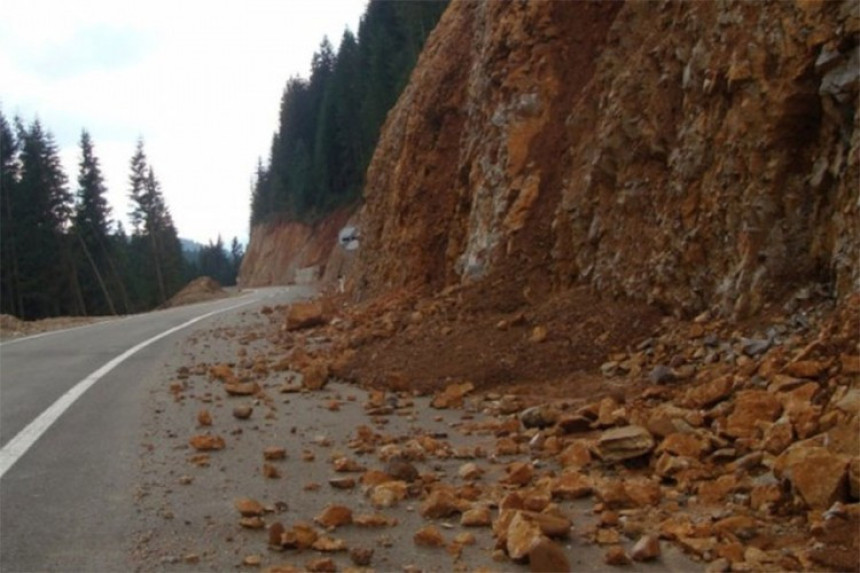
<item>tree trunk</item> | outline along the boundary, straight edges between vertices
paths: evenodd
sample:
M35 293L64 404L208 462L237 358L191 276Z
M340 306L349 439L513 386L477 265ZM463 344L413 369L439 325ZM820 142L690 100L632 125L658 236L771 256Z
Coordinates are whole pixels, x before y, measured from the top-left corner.
M111 314L115 316L117 313L112 299L95 262L89 251L83 238L80 234L77 233L79 241L84 253L87 258L94 273L107 303Z
M155 231L154 230L150 232L152 247L153 258L156 272L157 284L159 291L159 305L167 301L166 292L159 258L158 244Z

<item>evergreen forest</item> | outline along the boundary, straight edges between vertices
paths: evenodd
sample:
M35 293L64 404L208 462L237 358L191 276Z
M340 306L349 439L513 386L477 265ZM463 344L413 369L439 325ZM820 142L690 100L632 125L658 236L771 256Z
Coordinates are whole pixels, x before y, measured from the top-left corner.
M51 133L37 120L27 125L18 117L10 124L0 111L0 312L24 319L36 319L55 316L84 316L125 314L144 311L162 305L189 280L202 274L208 274L225 285L234 284L242 254L241 246L235 238L228 254L220 238L199 250L195 258L184 257L178 235L158 179L146 156L143 141L139 141L130 162L129 186L131 230L127 233L121 222L114 222L106 197L107 189L91 135L82 130L77 175L72 185L62 168L57 145Z
M279 125L273 137L268 162L259 161L254 178L251 201L251 225L282 220L312 222L341 206L354 203L360 198L366 170L372 156L382 124L406 84L426 40L448 3L437 1L394 2L382 0L371 0L361 20L357 37L348 30L343 33L337 52L326 37L312 58L310 78L293 77L288 80L281 99Z

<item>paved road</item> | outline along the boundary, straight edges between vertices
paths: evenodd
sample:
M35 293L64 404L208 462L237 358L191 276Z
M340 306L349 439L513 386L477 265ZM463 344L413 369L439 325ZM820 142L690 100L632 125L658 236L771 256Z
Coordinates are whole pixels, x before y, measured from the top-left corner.
M0 344L0 566L1 571L128 571L132 565L125 551L134 520L134 476L139 450L138 437L147 393L154 382L156 367L173 359L180 342L211 323L265 304L283 303L309 294L308 288L261 289L242 296L185 307L160 311ZM67 403L79 385L119 356L158 335L209 313L218 313L160 338L135 352L98 379L64 411L49 428L27 448L32 438L40 433L31 423L64 396Z

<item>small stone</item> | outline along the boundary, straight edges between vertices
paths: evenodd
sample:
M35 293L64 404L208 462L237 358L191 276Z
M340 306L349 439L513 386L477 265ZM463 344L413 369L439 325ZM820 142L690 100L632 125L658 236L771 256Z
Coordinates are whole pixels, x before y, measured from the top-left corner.
M207 451L220 450L225 447L225 440L219 436L213 435L198 435L193 437L189 440L189 444L195 449L199 451Z
M461 525L465 527L482 527L491 525L492 521L492 516L490 508L485 506L480 506L466 510L462 515L460 522Z
M237 379L231 367L226 364L218 364L210 368L209 373L210 379L216 379L226 383L231 383L237 381Z
M232 414L235 418L243 420L249 418L253 412L253 408L248 405L240 405L233 408Z
M200 426L212 426L212 418L210 413L207 409L203 409L198 412L197 417L197 421Z
M545 539L538 525L524 517L521 512L516 512L513 517L507 529L506 540L506 546L507 552L511 559L519 560L527 556L541 541Z
M588 444L583 440L576 440L565 448L558 456L558 460L565 469L580 469L585 467L592 462L591 452Z
M306 523L296 523L282 535L282 545L288 548L301 549L307 549L312 547L319 538L319 533L310 525Z
M315 517L314 521L324 527L330 530L345 525L352 523L353 514L351 509L345 506L339 505L329 505L324 509L322 513Z
M199 467L208 467L210 464L210 455L206 453L200 453L192 456L188 458L188 462Z
M726 375L690 388L689 388L680 401L680 405L690 408L702 408L709 407L725 399L731 394L734 384L733 379L731 375Z
M623 566L631 564L631 560L622 546L618 545L614 545L608 548L604 556L604 560L608 565L617 566Z
M596 531L595 542L601 545L614 545L619 543L621 538L619 531L613 528L601 528Z
M566 434L591 431L592 420L585 416L578 414L572 414L570 415L562 416L557 423L558 427Z
M596 450L603 460L607 462L616 462L634 458L650 453L654 447L654 439L646 429L639 426L632 425L623 427L610 429L603 433L599 439Z
M370 500L374 507L379 508L389 508L406 498L408 492L407 483L400 481L390 481L373 487L370 493Z
M326 363L318 362L313 362L301 370L302 378L302 386L307 389L314 391L322 389L327 383L330 373L329 367Z
M744 390L736 393L734 401L734 409L727 419L726 433L735 438L756 436L758 424L762 421L773 422L778 418L782 411L782 406L779 400L773 393L763 390Z
M200 559L199 555L195 553L189 553L184 556L183 559L184 562L190 564L195 564L199 563Z
M318 537L311 546L314 550L324 552L335 552L346 551L347 548L346 543L343 539L337 539L322 535Z
M286 458L286 452L285 448L277 446L269 446L264 449L263 454L264 459L269 461L282 460Z
M254 516L252 517L245 517L241 518L239 522L242 527L250 529L261 529L265 528L265 523L260 516Z
M316 558L306 563L306 570L312 573L336 573L337 568L336 564L332 558Z
M396 518L390 518L381 514L376 513L374 514L361 514L353 516L353 523L358 526L365 527L385 527L397 525L398 521Z
M507 475L499 482L517 486L524 486L531 482L534 475L534 466L529 462L514 462L507 466Z
M564 549L559 544L547 539L541 539L529 552L529 571L533 573L562 573L571 571L571 566Z
M551 485L551 492L553 496L563 499L576 499L584 497L590 494L593 490L593 485L591 479L586 475L577 471L564 471L561 475L554 480Z
M742 352L749 357L754 357L764 353L769 349L772 343L771 339L742 339Z
M374 548L354 547L349 550L349 556L353 564L359 567L366 567L370 565L374 554Z
M660 364L654 367L649 374L648 377L651 382L655 384L664 384L675 381L677 377L673 369L668 366Z
M508 437L503 437L496 441L496 445L495 452L497 456L506 456L517 455L519 452L519 446L516 441Z
M329 479L330 486L336 489L353 489L356 484L356 480L351 477L339 477Z
M545 428L555 424L559 417L559 412L554 408L548 405L539 405L523 410L519 415L520 420L525 428Z
M257 555L248 555L243 558L243 565L251 567L257 567L261 565L262 561L261 556Z
M340 473L353 472L362 472L366 470L364 466L354 460L344 457L340 457L333 460L333 466L335 471Z
M462 479L471 481L479 479L483 475L484 471L475 462L467 462L458 468L458 476Z
M416 545L432 547L441 547L445 545L445 540L440 531L433 525L427 525L419 530L413 537L413 540Z
M287 312L284 326L286 330L291 331L304 329L325 324L324 308L321 301L304 301L302 302L295 302L291 304Z
M462 405L464 396L474 389L474 385L470 382L459 383L451 384L445 388L442 392L436 395L431 402L431 407L439 409L458 407Z
M657 535L649 534L641 537L635 544L631 550L631 556L634 561L650 561L658 558L661 553L660 543Z
M441 489L437 489L430 493L430 494L421 505L420 512L421 516L430 519L438 519L450 516L468 509L468 502L459 499L449 492Z
M534 343L542 343L547 339L548 335L548 329L544 325L539 325L534 327L531 333L530 337L530 341Z
M700 482L698 489L698 494L701 502L705 504L718 504L723 503L729 494L739 486L738 480L734 473L721 476L714 480Z
M565 538L569 536L572 524L571 520L564 516L546 512L520 511L522 517L536 524L544 535L555 538Z
M802 360L789 363L785 366L784 371L788 375L800 378L815 379L819 378L822 374L826 373L828 367L827 363L813 360Z
M259 516L264 513L264 506L255 500L250 498L239 498L234 501L234 506L241 515L245 517Z
M756 521L752 518L746 515L732 515L718 521L713 524L713 530L724 535L730 534L741 540L749 540L757 536L759 527Z
M662 498L662 491L658 482L643 476L638 477L632 477L624 480L623 485L626 496L635 506L641 507L656 506Z
M268 533L269 537L268 542L270 546L277 549L281 547L282 543L282 537L284 533L284 528L283 524L279 522L275 522L269 526Z
M270 479L277 479L281 477L280 471L274 466L270 464L264 463L262 467L262 473L265 478Z
M393 458L386 463L385 472L390 476L396 480L404 481L408 483L415 482L419 477L419 473L416 467L411 463L401 459Z
M765 451L775 455L779 455L795 441L794 431L791 422L783 416L782 418L770 426L764 433L762 446Z
M796 491L811 509L828 509L834 502L844 500L847 494L847 473L850 457L833 453L827 448L815 446L808 446L798 443L778 457L774 464L774 474L781 479L788 479Z
M244 396L253 395L260 391L259 385L255 382L234 382L236 383L225 384L224 387L225 391L230 395L239 396Z

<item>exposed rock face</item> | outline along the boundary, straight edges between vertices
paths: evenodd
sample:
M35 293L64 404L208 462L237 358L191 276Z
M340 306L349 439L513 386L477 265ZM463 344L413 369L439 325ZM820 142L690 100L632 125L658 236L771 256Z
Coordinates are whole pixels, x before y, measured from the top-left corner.
M342 248L338 253L337 240L339 230L346 225L353 212L349 210L339 210L314 225L296 222L270 223L255 226L252 230L249 244L243 260L238 279L239 287L267 286L288 284L297 281L297 271L311 267L317 267L315 274L315 278L337 279L338 273L345 273L351 262L351 258Z
M453 2L428 41L410 82L386 121L367 179L356 285L364 295L406 285L444 286L497 273L528 275L534 290L584 279L605 294L630 296L689 314L709 307L725 315L744 316L812 281L827 281L842 295L858 286L858 165L860 158L859 116L854 112L860 81L857 46L860 18L851 2L782 2L767 4L736 2L591 3L587 2Z

